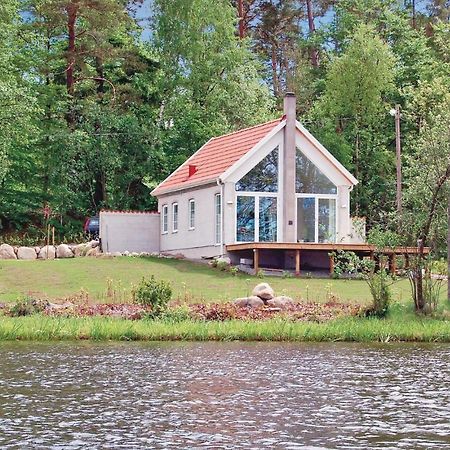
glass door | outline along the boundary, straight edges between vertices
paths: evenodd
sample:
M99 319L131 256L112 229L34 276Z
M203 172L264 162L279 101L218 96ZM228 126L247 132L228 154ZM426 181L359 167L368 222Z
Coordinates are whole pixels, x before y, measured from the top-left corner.
M337 218L336 209L336 198L326 198L315 196L302 196L297 198L297 242L303 242L320 243L329 242L334 243L336 240L336 222Z

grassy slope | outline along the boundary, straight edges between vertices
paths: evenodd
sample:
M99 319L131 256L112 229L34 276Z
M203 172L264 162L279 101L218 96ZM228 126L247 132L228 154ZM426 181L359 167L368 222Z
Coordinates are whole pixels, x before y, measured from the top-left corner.
M196 264L186 261L164 259L119 257L113 259L87 258L47 261L0 261L0 301L14 301L21 295L29 293L54 299L67 297L76 293L82 289L87 290L91 299L98 302L111 301L105 296L108 278L113 280L116 290L121 291L124 299L129 297L130 286L139 282L142 277L153 274L156 278L168 280L172 283L175 298L199 301L225 301L241 296L246 296L259 281L268 281L279 295L285 294L298 299L302 298L314 301L324 301L331 291L343 302L369 303L370 295L367 285L361 280L303 279L270 277L264 280L245 275L233 276L201 264ZM407 301L410 297L408 280L401 280L393 286L395 300Z

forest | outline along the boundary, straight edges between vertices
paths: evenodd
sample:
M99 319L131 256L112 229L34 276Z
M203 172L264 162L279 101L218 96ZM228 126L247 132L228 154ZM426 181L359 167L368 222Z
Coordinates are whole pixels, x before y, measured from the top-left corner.
M414 244L419 238L439 252L444 252L447 236L447 210L450 191L450 3L446 0L157 0L142 6L142 0L2 0L0 6L0 234L4 236L26 234L30 238L40 236L50 222L61 236L72 236L81 231L84 218L104 209L153 210L156 205L149 192L209 138L281 116L284 92L296 92L298 119L360 180L352 195L352 215L365 217L368 229L390 231L405 244ZM397 175L395 119L389 112L399 105L402 176L401 205L396 196Z

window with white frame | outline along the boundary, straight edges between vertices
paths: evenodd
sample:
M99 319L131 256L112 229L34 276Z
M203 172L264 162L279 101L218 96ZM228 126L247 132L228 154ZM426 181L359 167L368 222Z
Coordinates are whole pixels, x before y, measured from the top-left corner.
M188 216L189 229L192 230L195 228L195 201L194 199L190 199L188 204L188 208L189 218Z
M276 242L278 238L278 187L280 183L279 174L279 147L277 146L259 163L236 183L235 188L237 192L236 201L236 241L241 242Z
M168 233L168 205L163 205L162 208L162 233L164 234Z
M297 148L296 163L296 186L297 208L297 242L314 242L319 243L328 242L332 243L336 242L337 220L337 187L320 171L318 167L303 154L299 148Z
M172 232L174 232L174 233L178 231L178 203L172 203Z
M215 244L217 245L221 244L222 240L222 199L221 194L216 194L215 197Z

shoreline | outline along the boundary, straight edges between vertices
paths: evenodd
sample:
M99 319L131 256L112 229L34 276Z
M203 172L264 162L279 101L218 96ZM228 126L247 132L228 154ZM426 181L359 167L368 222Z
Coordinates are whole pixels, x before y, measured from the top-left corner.
M15 318L0 315L0 341L78 341L82 340L101 341L259 341L290 342L439 342L450 343L450 324L448 320L407 316L403 317L396 316L386 319L360 318L340 318L321 323L313 322L295 322L279 319L259 321L230 320L226 321L201 321L185 320L177 322L171 322L163 320L132 320L102 317L56 318L37 315Z

